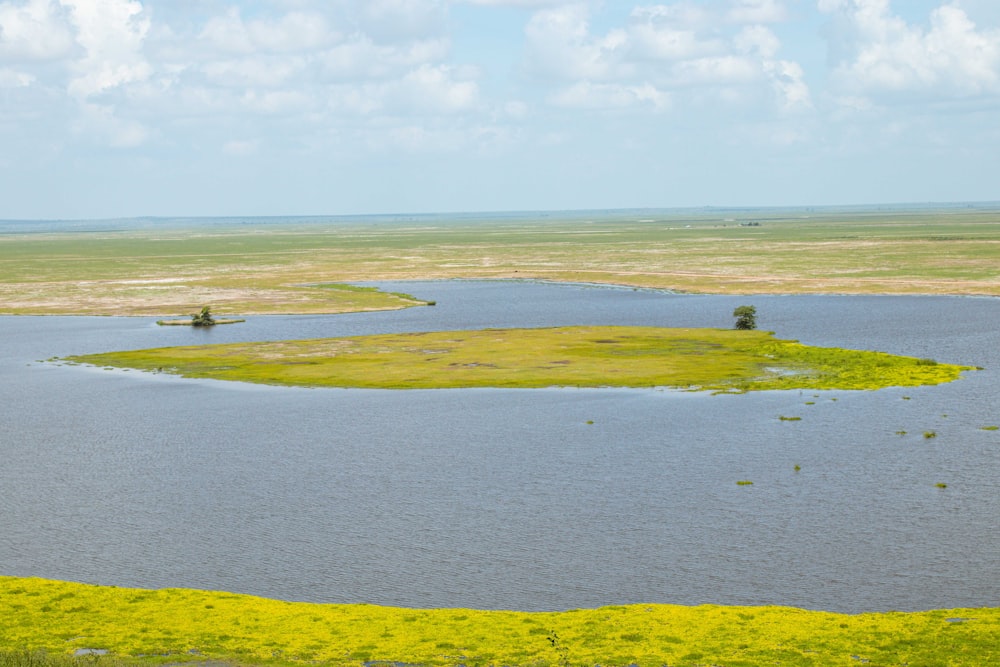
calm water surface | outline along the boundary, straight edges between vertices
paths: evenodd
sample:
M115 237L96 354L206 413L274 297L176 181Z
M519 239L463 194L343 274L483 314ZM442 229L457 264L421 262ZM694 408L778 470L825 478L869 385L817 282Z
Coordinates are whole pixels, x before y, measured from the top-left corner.
M430 607L559 609L635 602L777 604L848 612L1000 605L999 433L980 428L999 423L1000 300L944 297L725 297L527 283L433 282L383 285L438 302L435 308L322 317L251 317L248 323L211 329L161 328L147 318L0 317L4 353L0 362L0 573L125 586L222 589L285 599ZM434 329L588 324L731 327L734 306L756 304L760 327L811 344L872 349L986 367L950 385L871 392L771 392L734 396L614 389L378 391L263 387L41 363L50 356L192 343L315 337Z

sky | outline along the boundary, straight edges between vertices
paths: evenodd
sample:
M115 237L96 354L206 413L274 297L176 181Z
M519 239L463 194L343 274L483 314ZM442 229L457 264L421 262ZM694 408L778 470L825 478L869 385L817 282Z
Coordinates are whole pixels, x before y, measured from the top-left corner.
M249 216L727 206L795 206L1000 200L1000 3L996 0L668 0L664 2L526 0L0 0L0 219L74 219L146 216Z

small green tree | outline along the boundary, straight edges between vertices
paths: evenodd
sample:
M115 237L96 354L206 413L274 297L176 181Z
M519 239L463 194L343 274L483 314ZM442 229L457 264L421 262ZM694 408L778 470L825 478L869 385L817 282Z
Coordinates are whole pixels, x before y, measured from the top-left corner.
M756 328L756 310L754 306L750 305L738 306L733 312L733 316L736 318L735 329L740 330L752 330Z
M192 326L210 326L215 324L215 321L211 315L209 306L204 306L198 314L192 314Z

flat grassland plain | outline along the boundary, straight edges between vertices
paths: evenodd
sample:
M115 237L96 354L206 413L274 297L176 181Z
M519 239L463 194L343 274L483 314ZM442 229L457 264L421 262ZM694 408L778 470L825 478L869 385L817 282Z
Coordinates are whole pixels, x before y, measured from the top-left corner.
M602 283L706 293L966 294L1000 296L1000 205L929 210L781 210L661 212L651 211L502 215L397 216L323 219L167 220L73 224L18 224L0 235L0 314L62 314L182 316L210 304L213 314L330 313L419 305L412 299L344 286L350 282L456 278L527 279Z
M358 219L163 220L96 223L0 223L0 313L183 316L209 304L215 314L328 313L420 306L419 299L345 285L357 281L450 278L529 279L604 283L708 293L856 293L1000 295L1000 206L958 206L929 210L706 210L668 213L652 211L504 216L393 216ZM234 664L429 665L1000 665L1000 608L846 615L786 608L646 605L541 613L291 603L230 594L177 589L149 591L0 576L0 666L60 664L77 651L82 661L156 664L212 660Z

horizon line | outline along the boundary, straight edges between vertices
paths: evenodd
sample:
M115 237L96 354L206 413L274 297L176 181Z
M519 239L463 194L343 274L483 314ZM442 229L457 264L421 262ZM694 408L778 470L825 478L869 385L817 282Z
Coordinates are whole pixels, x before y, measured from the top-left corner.
M601 213L655 212L768 211L852 210L860 211L886 209L922 209L927 210L965 208L1000 209L1000 200L975 200L967 201L885 202L841 204L707 205L693 206L565 208L539 209L514 209L390 212L255 214L216 214L208 215L186 214L145 214L132 216L35 218L12 218L0 217L0 223L54 223L179 220L203 220L207 219L226 220L242 219L259 220L296 218L305 219L396 218L416 217L427 218L438 216L508 216Z

